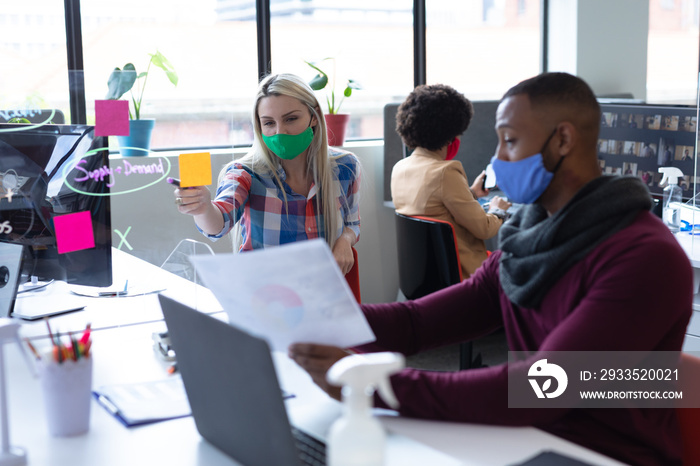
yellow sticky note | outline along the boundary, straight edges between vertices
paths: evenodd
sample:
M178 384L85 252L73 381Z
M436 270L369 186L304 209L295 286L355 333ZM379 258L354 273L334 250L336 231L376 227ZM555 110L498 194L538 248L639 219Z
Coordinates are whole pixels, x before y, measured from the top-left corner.
M195 153L179 154L180 187L205 186L212 185L211 155L208 151L203 153Z

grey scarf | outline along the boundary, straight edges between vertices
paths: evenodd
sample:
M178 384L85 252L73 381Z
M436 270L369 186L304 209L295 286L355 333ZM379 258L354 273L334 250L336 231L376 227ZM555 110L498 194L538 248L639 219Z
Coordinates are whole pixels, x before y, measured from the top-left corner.
M561 210L549 217L544 208L537 204L523 206L499 231L499 242L502 253L500 260L500 282L505 293L514 304L527 308L538 308L551 287L574 265L582 259L596 246L616 232L631 224L640 212L651 208L652 202L647 187L636 177L602 176L586 184Z

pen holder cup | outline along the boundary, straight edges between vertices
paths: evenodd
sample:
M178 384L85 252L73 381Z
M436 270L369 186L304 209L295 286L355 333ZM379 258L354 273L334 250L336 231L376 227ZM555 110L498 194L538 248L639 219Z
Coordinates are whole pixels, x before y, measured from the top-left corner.
M90 415L92 376L92 356L74 361L70 360L58 363L52 361L40 364L40 380L49 432L53 437L64 437L82 434L88 431Z

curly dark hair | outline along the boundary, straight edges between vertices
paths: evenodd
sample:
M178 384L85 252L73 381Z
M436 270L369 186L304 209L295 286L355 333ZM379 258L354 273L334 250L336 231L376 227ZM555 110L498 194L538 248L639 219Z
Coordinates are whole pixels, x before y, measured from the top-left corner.
M401 137L405 145L411 148L421 147L430 150L437 150L448 144L467 129L473 116L473 107L471 103L465 96L449 86L441 84L421 85L415 88L398 108L396 130Z

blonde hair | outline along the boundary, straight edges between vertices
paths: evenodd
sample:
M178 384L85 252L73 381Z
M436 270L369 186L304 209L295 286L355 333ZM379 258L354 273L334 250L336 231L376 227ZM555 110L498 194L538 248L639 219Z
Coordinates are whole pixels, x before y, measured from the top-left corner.
M333 178L333 168L336 157L329 156L326 125L324 115L312 90L301 78L292 74L278 74L267 76L260 81L255 100L252 121L254 129L254 139L251 151L241 158L226 165L219 176L219 184L232 164L237 163L245 165L254 172L270 174L281 188L282 182L278 175L280 160L265 144L262 139L262 132L258 109L261 99L270 96L287 96L295 98L306 105L311 115L317 120L312 141L308 149L307 158L307 174L311 174L318 192L315 198L317 209L322 215L326 242L333 247L337 238L335 237L337 226L342 220L335 198ZM285 210L288 214L288 209L286 192L282 188Z

